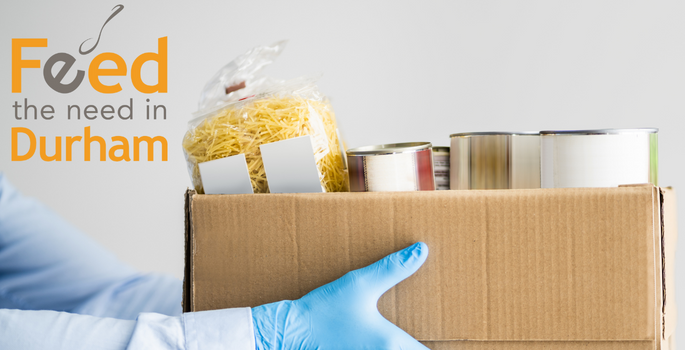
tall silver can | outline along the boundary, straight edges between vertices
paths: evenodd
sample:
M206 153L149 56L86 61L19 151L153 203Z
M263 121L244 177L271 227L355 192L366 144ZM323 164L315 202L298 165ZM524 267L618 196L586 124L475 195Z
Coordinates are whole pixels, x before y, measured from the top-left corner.
M497 189L540 188L540 144L539 133L535 132L473 132L470 133L451 134L450 170L450 189Z
M435 183L433 163L432 144L428 142L414 142L410 143L389 144L361 147L347 150L347 157L351 192L406 191L435 190Z
M543 188L590 187L614 187L624 184L630 184L651 183L658 186L658 128L641 128L637 129L609 129L587 130L557 131L541 131L541 176Z

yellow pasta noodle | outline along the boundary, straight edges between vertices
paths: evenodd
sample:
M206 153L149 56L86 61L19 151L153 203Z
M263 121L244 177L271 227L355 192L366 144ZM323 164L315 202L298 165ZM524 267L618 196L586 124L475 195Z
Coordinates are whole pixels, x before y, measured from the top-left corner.
M183 146L194 186L198 193L204 193L198 166L199 163L244 153L245 155L252 184L255 193L269 193L269 188L259 148L260 145L306 135L312 136L316 162L322 186L326 192L348 191L348 181L333 111L327 100L322 101L304 98L296 95L280 96L257 97L230 105L209 116L187 132L183 140Z

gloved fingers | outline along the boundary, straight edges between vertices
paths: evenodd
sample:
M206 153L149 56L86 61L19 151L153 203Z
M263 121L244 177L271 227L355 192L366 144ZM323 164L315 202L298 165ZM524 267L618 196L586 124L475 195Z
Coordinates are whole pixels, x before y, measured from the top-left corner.
M411 246L389 255L373 264L361 269L354 271L358 282L362 286L371 289L367 292L374 293L376 301L384 293L391 288L417 271L425 261L428 255L428 246L422 242L417 242Z

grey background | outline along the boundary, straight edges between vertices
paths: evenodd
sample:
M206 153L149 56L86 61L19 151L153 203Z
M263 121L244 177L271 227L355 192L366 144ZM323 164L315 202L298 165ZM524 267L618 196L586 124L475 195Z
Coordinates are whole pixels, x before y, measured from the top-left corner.
M180 145L191 112L195 110L201 87L221 66L253 46L290 38L287 49L267 73L284 79L315 73L324 73L319 86L330 97L344 138L350 147L402 141L430 141L437 145L449 145L449 133L492 130L527 130L654 126L660 128L660 184L685 187L683 124L685 81L685 3L676 1L515 1L403 2L281 2L139 1L123 3L126 8L106 26L99 47L88 57L78 55L78 47L85 39L95 36L117 2L72 1L67 3L44 1L6 1L0 14L0 83L0 169L25 193L39 198L100 243L140 270L166 272L181 278L183 266L183 192L190 183ZM70 95L56 94L43 82L41 69L25 69L22 94L10 93L11 38L48 38L48 48L24 49L24 57L44 61L56 52L67 52L78 58L74 68L85 69L94 55L109 51L119 53L129 66L142 52L157 51L157 37L169 37L169 93L146 95L134 91L129 76L103 78L103 83L121 82L123 91L112 95L99 94L86 81ZM36 156L27 162L10 162L10 127L27 126L39 136L83 135L83 126L90 126L94 135L106 136L164 135L169 141L169 161L116 163L112 162L85 162L77 151L74 162L43 162ZM121 105L132 97L138 114L134 121L67 120L64 111L66 104ZM39 105L52 103L58 111L52 121L15 121L11 105L21 97ZM141 117L144 98L166 105L169 113L166 121L148 121ZM685 306L685 282L680 271L685 267L682 238L678 248L676 287L680 304ZM143 76L154 81L151 67L147 66ZM684 333L685 325L681 321L677 333Z

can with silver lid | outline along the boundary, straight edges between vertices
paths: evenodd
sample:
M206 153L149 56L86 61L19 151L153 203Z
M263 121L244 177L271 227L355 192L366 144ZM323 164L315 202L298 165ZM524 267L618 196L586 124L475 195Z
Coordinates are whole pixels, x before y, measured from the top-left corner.
M535 132L472 132L454 134L450 135L451 139L450 168L450 189L501 189L524 188L540 188L540 154L539 133Z
M435 184L433 164L432 145L428 142L411 142L360 147L347 150L347 156L350 184L350 191L357 192L402 191L435 190Z
M440 146L432 146L433 154L434 176L435 178L436 190L450 190L450 147Z
M609 129L587 130L541 131L541 176L543 188L588 187L614 187L624 184L634 184L647 183L658 184L658 128L639 128L637 129Z

